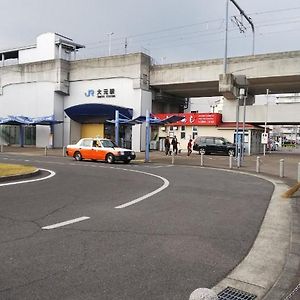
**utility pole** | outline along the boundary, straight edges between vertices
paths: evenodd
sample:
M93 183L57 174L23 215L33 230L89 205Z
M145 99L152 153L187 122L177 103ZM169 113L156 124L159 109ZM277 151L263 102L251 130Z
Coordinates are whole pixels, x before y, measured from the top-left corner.
M111 41L112 35L115 33L111 32L109 33L107 33L109 39L108 44L108 54L110 57L111 53Z
M227 72L227 59L228 41L228 11L229 1L231 1L234 5L239 11L241 15L245 17L245 18L251 26L253 35L252 48L252 55L254 55L255 47L255 30L254 25L250 17L248 17L245 13L239 6L236 2L235 0L225 0L226 1L225 18L225 42L224 61L224 74L228 73Z
M264 132L265 137L266 135L267 127L268 111L268 103L269 89L267 89L266 92L266 102L265 117ZM266 154L266 145L268 144L264 143L263 155L265 156Z
M125 39L125 45L124 46L125 50L125 54L127 54L127 49L128 45L127 36Z

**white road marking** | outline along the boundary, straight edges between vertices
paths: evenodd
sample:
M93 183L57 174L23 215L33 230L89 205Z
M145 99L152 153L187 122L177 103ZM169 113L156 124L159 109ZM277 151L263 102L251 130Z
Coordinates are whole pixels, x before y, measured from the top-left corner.
M164 183L161 187L145 195L131 201L115 207L116 208L124 208L132 205L142 201L160 192L169 186L169 182L166 178L159 176L158 175L145 172L136 170L130 170L131 172L135 172L144 174L155 177L161 179ZM128 171L130 171L127 169L123 169Z
M34 182L40 181L48 179L52 177L56 174L54 171L46 169L41 169L40 167L40 170L46 171L50 173L48 176L42 178L32 179L25 180L13 182L11 182L0 184L0 187L5 186L20 184Z
M116 208L125 208L132 205L142 201L160 192L165 189L169 186L169 181L165 178L161 176L154 174L138 170L121 168L117 167L109 166L103 166L97 165L97 167L104 168L116 169L133 172L144 174L146 175L155 177L161 179L164 183L161 187L149 193L138 198L123 204L115 207ZM53 175L50 175L44 178L33 180L29 180L16 182L12 183L0 184L0 187L4 185L8 185L36 181L43 180L51 177L55 175L55 172L48 170L45 171L53 172ZM43 163L64 164L65 166L65 163L55 162L48 162L36 160L32 162L36 162ZM73 163L69 163L69 165L76 166L86 166L90 167L92 165ZM173 165L167 165L165 166L155 166L158 167L170 167ZM43 170L45 169L40 169Z
M53 229L64 226L75 223L80 222L85 220L90 219L90 217L84 216L82 217L81 217L74 219L51 225L42 227L42 229L46 230Z

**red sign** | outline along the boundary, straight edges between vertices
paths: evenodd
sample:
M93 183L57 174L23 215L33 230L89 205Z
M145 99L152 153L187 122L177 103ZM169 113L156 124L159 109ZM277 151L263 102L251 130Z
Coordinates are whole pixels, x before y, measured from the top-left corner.
M190 126L188 125L196 126L198 125L203 126L209 126L213 125L218 126L222 121L222 115L218 113L171 113L167 114L152 114L157 118L162 119L162 120L175 115L176 116L182 116L185 118L177 122L168 124L166 125L177 126Z

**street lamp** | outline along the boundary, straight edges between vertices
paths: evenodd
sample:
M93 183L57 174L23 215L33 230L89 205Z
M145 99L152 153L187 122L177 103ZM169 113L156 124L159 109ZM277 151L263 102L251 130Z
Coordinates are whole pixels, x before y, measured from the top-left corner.
M266 92L266 101L265 116L264 132L264 136L267 136L266 129L267 131L267 127L268 111L268 103L269 89L267 89ZM265 156L266 152L266 143L264 143L263 155Z
M114 33L112 32L108 33L107 34L109 39L108 44L108 54L110 57L111 53L111 38Z

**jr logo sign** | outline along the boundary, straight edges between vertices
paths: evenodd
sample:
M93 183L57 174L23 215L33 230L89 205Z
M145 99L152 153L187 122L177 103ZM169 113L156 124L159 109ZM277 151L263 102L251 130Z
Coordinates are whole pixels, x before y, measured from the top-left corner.
M86 97L94 97L94 90L88 90L85 94Z
M113 88L106 88L104 89L99 89L95 92L96 91L92 89L86 90L88 91L84 93L86 97L94 97L96 96L98 98L112 98L116 97L115 93L115 89Z

